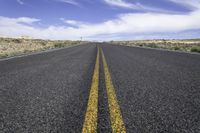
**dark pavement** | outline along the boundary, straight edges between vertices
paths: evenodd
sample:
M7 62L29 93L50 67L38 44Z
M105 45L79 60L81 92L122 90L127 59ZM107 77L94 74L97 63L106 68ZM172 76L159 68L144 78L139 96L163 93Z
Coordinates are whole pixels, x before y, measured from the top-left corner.
M3 61L0 62L0 123L0 132L15 132L20 133L35 132L81 132L82 126L82 122L84 118L89 92L96 54L96 45L84 45L82 46L77 46L53 52L30 56Z
M0 133L10 133L14 132L18 133L37 132L61 132L65 133L72 132L81 132L87 107L88 99L95 62L96 58L97 50L96 44L87 44L41 54L33 55L1 61L0 62ZM97 45L102 48L107 61L123 118L127 132L132 133L196 133L200 133L200 55L156 50L103 44ZM102 59L100 59L100 73L98 107L98 121L97 132L110 132L112 131L109 119L109 114Z
M200 55L156 50L130 47L105 45L103 47L105 56L107 60L112 77L113 83L115 87L119 104L120 105L127 132L134 133L183 133L200 133Z

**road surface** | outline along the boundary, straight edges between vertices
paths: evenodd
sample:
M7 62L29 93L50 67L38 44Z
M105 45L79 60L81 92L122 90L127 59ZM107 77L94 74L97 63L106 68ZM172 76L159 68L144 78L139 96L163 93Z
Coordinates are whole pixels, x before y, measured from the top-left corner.
M154 133L158 132L183 133L196 133L200 132L200 55L151 49L92 43L90 44L81 45L54 51L4 60L0 61L0 132L5 133L15 132L16 133L39 132L60 132L64 133L73 132L116 132L139 133Z

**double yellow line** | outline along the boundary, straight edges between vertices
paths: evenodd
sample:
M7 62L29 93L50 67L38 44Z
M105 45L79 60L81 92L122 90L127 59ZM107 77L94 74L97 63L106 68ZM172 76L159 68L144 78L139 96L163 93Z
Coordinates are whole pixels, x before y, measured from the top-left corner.
M104 70L105 78L107 94L108 98L108 102L110 117L111 124L112 130L115 133L126 133L126 130L121 113L120 108L118 104L117 99L112 81L107 63L103 52L102 49L98 48L95 66L93 75L90 93L88 101L87 109L83 126L82 133L96 133L97 131L97 122L98 116L97 118L98 112L98 97L99 79L99 73L100 59L99 61L100 55L100 50L102 55Z

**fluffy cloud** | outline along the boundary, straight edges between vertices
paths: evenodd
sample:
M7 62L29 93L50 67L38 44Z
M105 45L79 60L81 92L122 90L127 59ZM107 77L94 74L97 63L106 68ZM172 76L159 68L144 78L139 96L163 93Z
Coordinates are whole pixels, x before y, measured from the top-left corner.
M67 20L63 18L61 18L59 19L68 25L78 27L85 27L83 26L88 25L90 24L85 22L73 20Z
M160 33L183 32L183 31L200 29L200 7L197 1L197 4L190 4L191 8L192 7L195 7L195 10L189 13L185 14L177 14L157 13L153 12L145 13L135 13L123 14L119 15L116 19L106 21L102 23L90 24L78 21L61 19L67 25L59 26L50 26L47 28L41 28L31 25L41 20L33 18L14 18L0 17L0 35L4 35L13 37L22 36L30 36L35 38L52 39L80 39L80 37L91 39L103 39L108 36L112 36L116 35L118 36L114 38L124 38L119 35L128 34L141 34ZM180 0L172 0L175 2L180 2ZM186 0L183 4L188 4Z

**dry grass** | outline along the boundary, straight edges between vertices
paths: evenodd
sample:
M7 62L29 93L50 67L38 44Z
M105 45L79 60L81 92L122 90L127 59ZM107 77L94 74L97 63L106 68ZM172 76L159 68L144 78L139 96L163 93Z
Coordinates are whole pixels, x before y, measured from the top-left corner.
M67 46L80 44L80 41L54 41L48 40L30 39L22 39L4 38L0 38L0 58L5 57L17 55L33 52L46 50L48 49L59 48Z
M129 41L111 41L112 44L124 45L129 46L135 46L146 47L157 48L173 50L183 51L190 52L195 52L200 53L200 39L193 39L189 40L145 40Z

